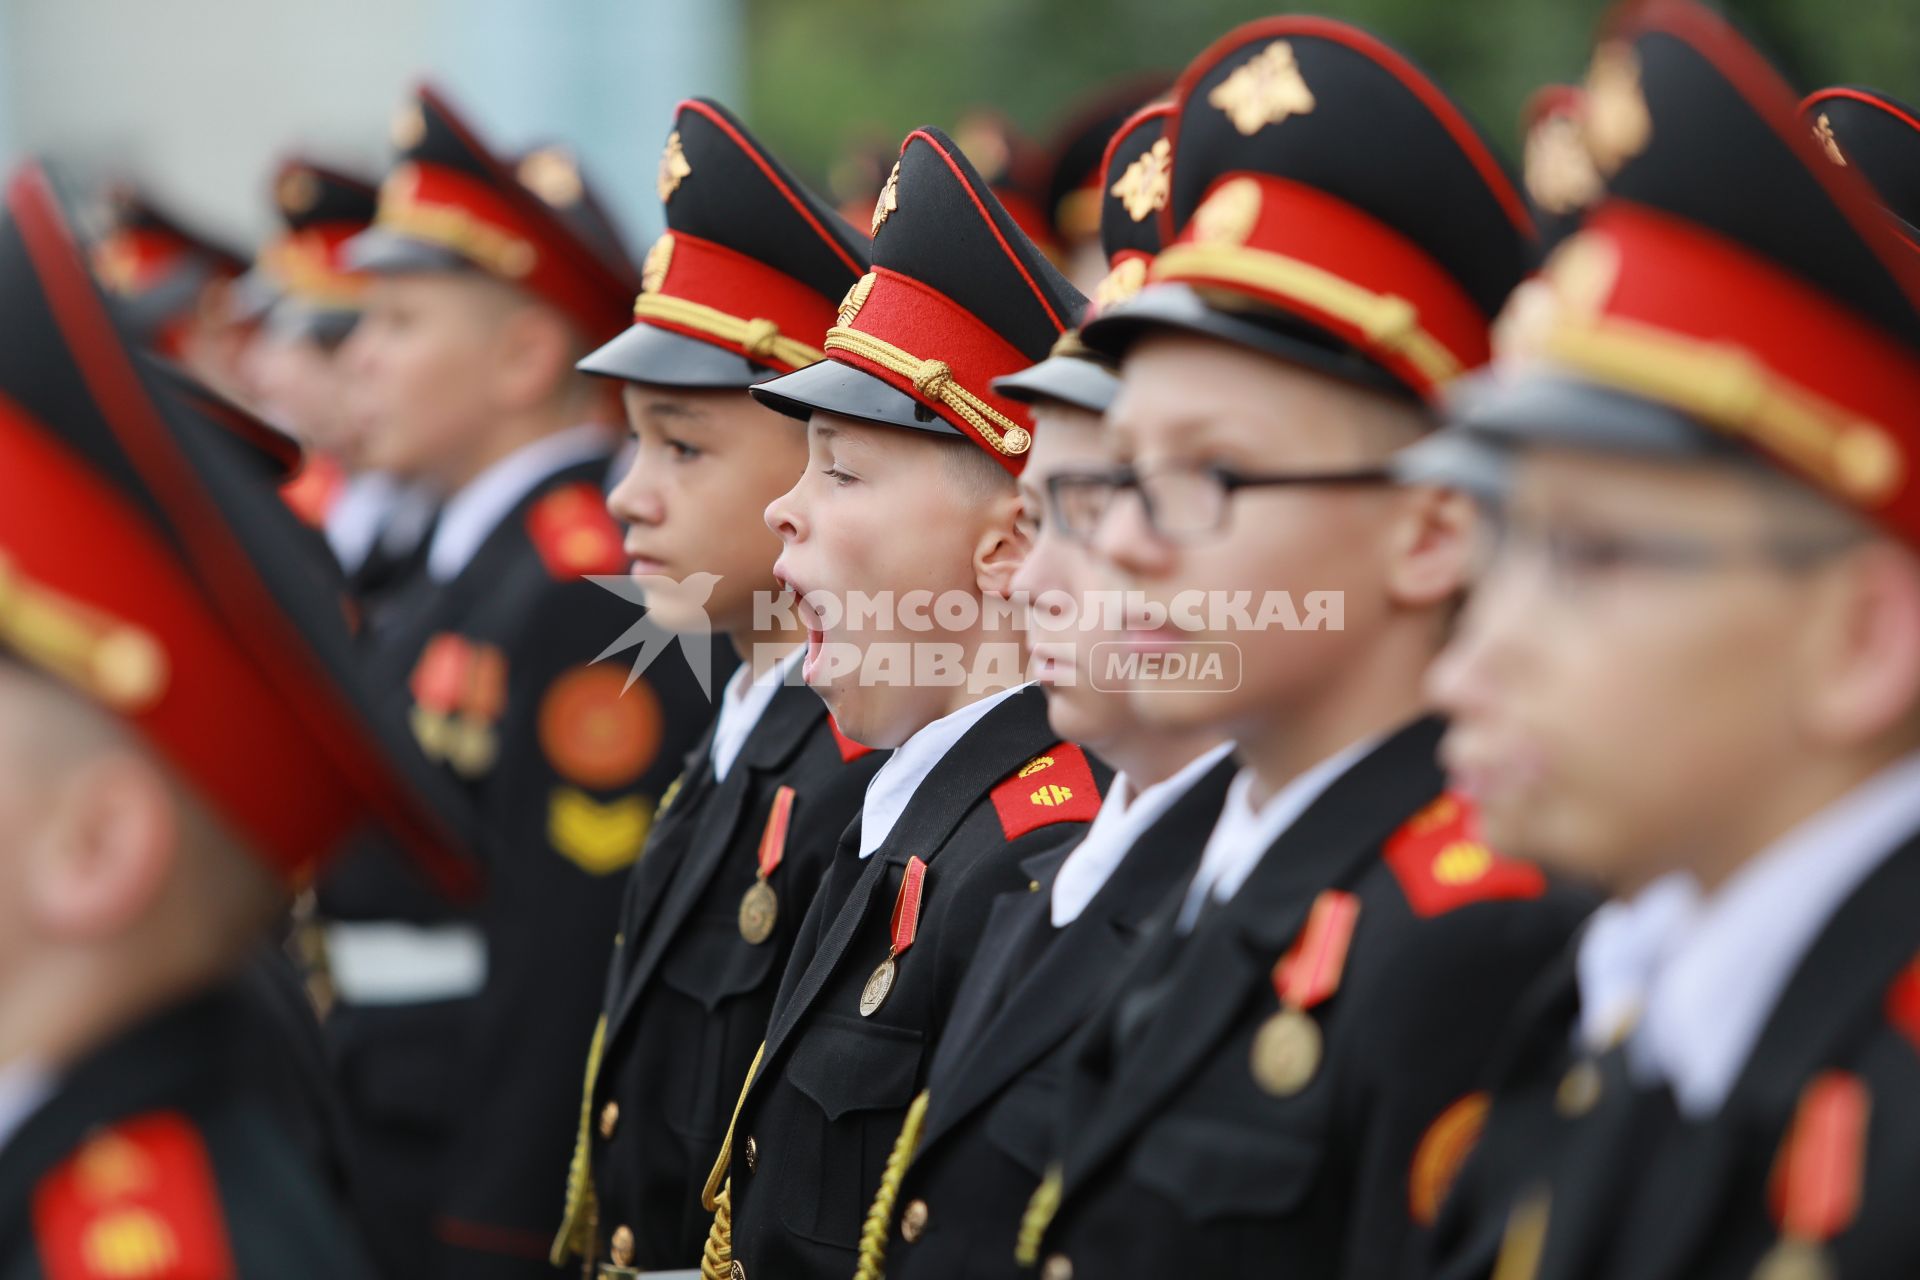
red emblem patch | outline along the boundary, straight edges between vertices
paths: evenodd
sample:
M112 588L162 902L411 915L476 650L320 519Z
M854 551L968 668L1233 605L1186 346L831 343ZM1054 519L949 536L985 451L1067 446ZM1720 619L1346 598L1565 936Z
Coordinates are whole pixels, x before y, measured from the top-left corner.
M1032 759L995 787L990 794L1007 839L1012 840L1039 828L1063 822L1088 822L1097 812L1103 799L1087 759L1078 745L1062 741Z
M223 1280L236 1274L212 1164L199 1133L183 1114L162 1111L133 1118L96 1135L43 1178L34 1192L32 1214L41 1259L50 1280Z
M548 572L557 579L568 580L586 575L615 574L625 571L627 564L620 529L605 509L603 494L592 484L580 483L561 487L540 500L530 511L526 522L532 540Z
M589 788L605 789L623 786L638 778L655 759L662 739L662 717L657 697L643 680L626 687L626 672L615 666L589 665L571 669L550 684L539 709L538 732L543 752L558 773L570 781Z
M1467 797L1451 792L1442 794L1405 823L1385 844L1382 857L1396 876L1416 916L1433 917L1473 903L1497 900L1524 900L1538 898L1547 889L1544 874L1534 865L1497 855L1479 840L1477 814Z

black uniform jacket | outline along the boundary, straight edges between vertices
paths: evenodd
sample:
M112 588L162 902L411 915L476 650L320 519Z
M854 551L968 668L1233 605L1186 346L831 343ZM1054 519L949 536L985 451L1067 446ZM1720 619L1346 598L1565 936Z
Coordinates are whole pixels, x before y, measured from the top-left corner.
M1160 929L1078 1039L1058 1114L1059 1202L1032 1255L1048 1276L1149 1277L1222 1274L1255 1264L1272 1274L1369 1277L1395 1273L1432 1217L1485 1099L1475 1095L1491 1037L1508 1019L1520 991L1560 951L1586 903L1550 886L1536 868L1499 858L1471 839L1458 798L1444 794L1434 751L1443 726L1429 718L1400 729L1337 779L1269 848L1241 889L1225 904L1211 904L1189 934ZM1281 1008L1273 970L1299 939L1316 901L1328 890L1351 895L1359 907L1337 989L1305 1011L1322 1039L1315 1070L1292 1091L1276 1091L1256 1080L1256 1035Z
M354 1232L299 1135L287 1126L283 1096L260 1068L275 1058L259 1051L262 1038L276 1035L250 992L226 986L171 1006L102 1046L59 1075L53 1095L8 1139L0 1140L0 1276L7 1280L190 1276L200 1280L263 1276L347 1280L375 1275L356 1244Z
M599 488L608 461L598 457L563 469L538 483L490 532L462 571L445 584L418 580L372 640L369 670L377 690L406 707L424 747L464 784L493 847L485 899L470 915L441 901L408 866L382 849L348 856L321 879L318 910L327 921L472 926L485 938L486 974L478 994L394 1003L357 1003L343 986L327 1023L353 1150L356 1199L378 1264L393 1275L542 1276L562 1202L587 1054L616 930L624 876L643 846L658 798L712 717L675 644L625 693L626 659L592 660L638 619L633 605L580 575L622 571L618 529L605 514Z
M1078 840L1028 860L1034 891L1005 895L997 902L986 936L1008 942L983 954L970 970L929 1072L929 1105L917 1148L896 1197L885 1269L891 1280L1015 1276L1014 1247L1023 1212L1045 1169L1067 1048L1103 991L1119 976L1152 920L1172 908L1197 861L1237 767L1230 757L1215 764L1140 835L1080 915L1060 929L1050 923L1054 876Z
M1780 1272L1853 1278L1920 1275L1920 1219L1911 1206L1920 1175L1920 835L1916 835L1866 878L1825 925L1790 979L1723 1105L1711 1118L1683 1118L1667 1088L1629 1073L1623 1047L1590 1056L1576 1046L1579 1000L1572 950L1532 991L1501 1050L1488 1129L1447 1204L1422 1276L1486 1277L1499 1261L1502 1280L1554 1277L1749 1278L1789 1233L1825 1255L1829 1270ZM1785 1177L1793 1147L1806 1154L1805 1177Z
M821 699L806 686L782 685L776 692L723 781L715 781L709 739L696 748L629 881L605 995L603 1053L584 1115L597 1219L596 1256L605 1258L610 1233L625 1225L635 1237L632 1264L647 1270L694 1266L707 1236L710 1216L701 1206L701 1194L753 1055L765 1035L773 998L809 905L886 752L869 751L837 735ZM777 904L772 933L756 943L742 933L741 904L759 878L759 854L780 788L792 788L784 845L767 883Z
M843 1280L852 1274L863 1219L909 1105L922 1086L964 975L976 952L1002 943L983 936L996 898L1031 882L1022 864L1035 853L1061 843L1064 825L1090 819L1110 773L1052 734L1043 692L1030 687L1012 695L972 726L922 782L886 840L865 861L858 857L858 825L849 830L801 931L776 1001L760 1067L740 1107L730 1152L733 1257L748 1277ZM891 992L869 1017L859 1013L863 989L890 952L890 921L910 858L927 864L916 940L899 959Z

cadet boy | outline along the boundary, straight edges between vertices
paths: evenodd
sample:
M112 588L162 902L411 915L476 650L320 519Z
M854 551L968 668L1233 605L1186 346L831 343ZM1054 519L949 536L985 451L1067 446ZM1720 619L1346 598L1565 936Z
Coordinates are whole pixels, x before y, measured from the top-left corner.
M1048 728L1044 694L1018 681L1022 659L1011 632L994 630L979 606L1006 595L1026 549L1015 486L1033 431L1023 408L991 391L992 378L1032 364L1076 321L1082 300L1019 231L948 137L926 128L910 134L874 210L874 267L848 294L824 345L829 359L752 389L763 402L808 420L809 462L804 477L765 514L785 544L776 572L798 594L810 634L802 670L849 737L895 752L870 783L859 823L850 830L806 919L773 1009L770 1031L709 1186L718 1208L703 1272L800 1280L851 1275L865 1210L945 1024L961 973L978 946L994 896L1028 883L1020 864L1096 810L1102 773ZM892 600L895 614L867 630L829 610L856 590ZM913 681L911 655L925 642L947 646L957 677ZM927 591L947 625L915 631L907 594Z
M1232 734L1241 764L1184 899L1083 1032L1057 1110L1057 1168L1037 1193L1021 1232L1021 1258L1049 1279L1222 1273L1252 1258L1281 1273L1375 1276L1397 1266L1433 1213L1484 1102L1473 1091L1486 1041L1526 979L1564 940L1576 914L1533 868L1502 860L1477 842L1463 802L1443 793L1434 753L1441 726L1422 711L1421 674L1444 638L1467 563L1468 506L1457 494L1386 488L1385 459L1429 424L1428 402L1454 374L1485 361L1490 320L1526 266L1530 228L1523 202L1461 111L1398 53L1362 31L1322 18L1277 18L1235 30L1188 68L1175 89L1168 244L1148 270L1148 288L1085 327L1090 346L1122 351L1122 388L1106 420L1123 472L1096 543L1165 622L1137 624L1129 640L1141 654L1202 654L1237 647L1238 671L1171 679L1135 698L1154 725ZM1338 591L1345 610L1341 629L1238 628L1180 607L1180 591L1230 593Z
M1660 3L1624 12L1602 34L1587 85L1597 159L1609 185L1586 223L1548 265L1556 306L1537 361L1492 382L1459 406L1466 452L1507 471L1485 572L1461 632L1433 673L1433 690L1455 716L1442 753L1498 840L1612 893L1575 950L1529 997L1500 1061L1488 1131L1443 1221L1430 1274L1670 1278L1906 1275L1920 1265L1910 1190L1920 1172L1920 969L1920 578L1913 482L1920 386L1920 277L1912 250L1874 200L1854 160L1901 154L1842 113L1881 110L1853 100L1820 104L1803 120L1784 81L1723 18L1693 4Z
M617 573L627 564L601 492L614 446L610 392L572 367L587 348L620 330L638 283L610 240L583 232L585 189L577 169L553 150L509 169L433 90L422 90L395 121L399 160L384 182L375 227L350 245L348 262L377 276L343 358L369 417L366 464L434 487L444 499L419 577L370 628L369 671L385 698L406 710L421 746L464 786L506 857L477 916L444 912L373 856L341 866L320 887L336 1004L329 1021L348 1115L363 1158L357 1171L377 1260L396 1275L451 1268L470 1275L543 1273L619 905L620 877L642 848L657 797L710 714L677 651L662 656L629 691L623 664L590 662L634 621L632 606L581 576Z
M117 331L45 178L30 169L10 183L0 235L0 290L7 332L20 336L0 357L0 722L0 1270L9 1276L371 1276L317 1171L303 1160L305 1136L283 1125L282 1096L297 1083L265 1073L277 1035L238 978L299 878L352 842L383 828L447 888L471 884L464 840L425 796L454 800L398 729L361 698L321 553L222 429L150 372Z
M870 1211L859 1275L905 1277L1012 1275L1020 1214L1044 1172L1062 1062L1073 1033L1172 889L1190 875L1201 848L1192 833L1210 828L1235 767L1209 731L1147 731L1129 705L1127 687L1102 672L1103 657L1117 650L1124 632L1106 629L1114 580L1086 545L1093 529L1077 520L1083 486L1104 486L1107 468L1100 418L1119 385L1110 367L1068 334L1045 362L995 382L1001 394L1032 404L1037 436L1018 484L1032 545L1014 581L1015 589L1038 603L1063 596L1077 606L1073 626L1033 634L1029 671L1049 693L1049 718L1054 730L1120 769L1082 839L1036 855L1024 864L1033 886L1000 898L985 934L998 941L970 967L930 1070L925 1124L902 1141ZM1096 308L1136 292L1158 242L1155 213L1164 200L1168 172L1163 127L1171 108L1160 104L1123 121L1095 175L1110 269L1095 295Z
M608 509L627 525L626 547L655 625L703 637L709 625L744 661L727 686L716 722L694 753L629 882L581 1117L566 1223L554 1249L556 1263L572 1252L647 1271L696 1265L711 1221L700 1197L803 916L882 756L838 735L820 698L796 676L805 636L791 617L768 607L777 590L772 568L781 546L760 515L807 467L805 428L751 400L744 388L818 360L839 301L867 269L867 240L797 181L719 104L700 98L678 106L657 173L667 228L650 253L633 326L579 364L584 371L620 380L637 448Z

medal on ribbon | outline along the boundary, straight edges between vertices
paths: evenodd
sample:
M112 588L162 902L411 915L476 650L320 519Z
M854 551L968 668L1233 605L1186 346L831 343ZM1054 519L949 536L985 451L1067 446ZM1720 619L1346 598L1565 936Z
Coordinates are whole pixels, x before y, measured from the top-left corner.
M1869 1099L1865 1084L1854 1074L1830 1070L1815 1078L1803 1091L1790 1132L1776 1160L1770 1190L1771 1210L1782 1237L1759 1262L1754 1280L1823 1280L1838 1274L1827 1244L1854 1219L1861 1199Z
M900 958L913 943L916 936L927 864L919 856L912 856L907 863L891 918L889 954L868 978L859 1000L859 1013L868 1018L883 1005L893 987Z
M738 925L741 936L749 945L761 945L772 935L778 916L778 899L768 880L782 860L795 793L794 787L783 785L777 789L769 816L758 847L756 879L743 896L739 906Z
M1318 1023L1307 1012L1337 992L1360 907L1358 898L1348 891L1325 890L1315 899L1306 924L1295 944L1275 963L1271 978L1281 1006L1256 1032L1251 1055L1251 1072L1257 1085L1271 1096L1284 1097L1298 1093L1312 1081L1324 1054L1323 1036Z

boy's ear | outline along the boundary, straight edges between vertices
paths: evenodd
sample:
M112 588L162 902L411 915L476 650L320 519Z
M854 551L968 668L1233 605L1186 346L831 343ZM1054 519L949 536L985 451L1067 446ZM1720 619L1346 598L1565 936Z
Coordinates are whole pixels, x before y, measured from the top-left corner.
M571 375L575 344L567 321L556 311L541 305L518 305L501 317L494 347L493 374L502 402L518 410L538 406L554 396L561 383ZM611 385L601 387L597 379L591 393L604 399L607 409L617 409Z
M1417 485L1401 494L1399 518L1392 522L1389 533L1387 586L1391 598L1401 606L1415 609L1444 604L1465 588L1469 574L1475 513L1471 498L1456 490Z
M1009 485L988 499L973 560L977 586L982 595L1009 598L1012 593L1014 579L1031 548L1031 539L1023 530L1018 518L1023 507L1017 487Z

